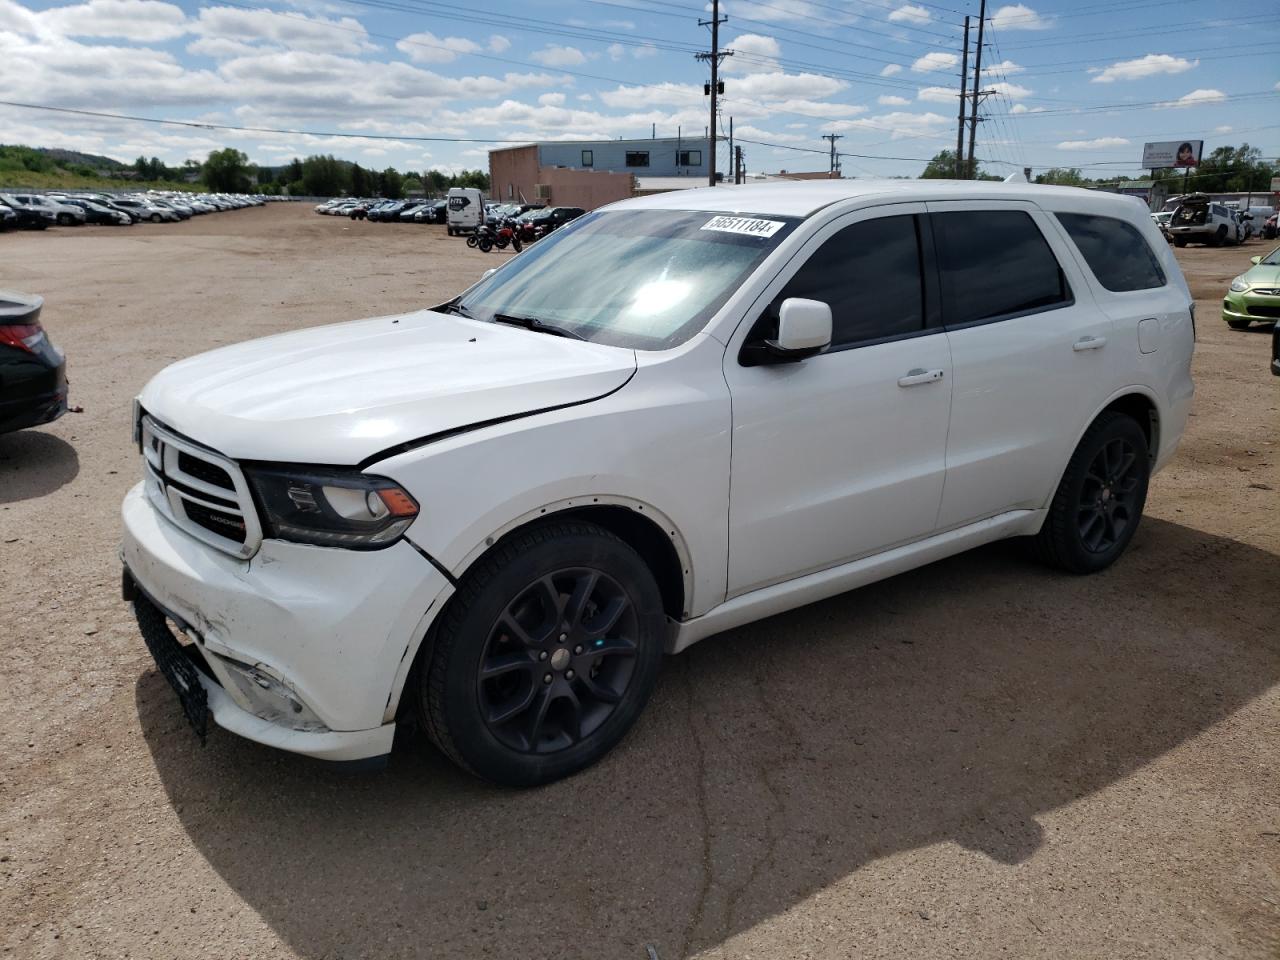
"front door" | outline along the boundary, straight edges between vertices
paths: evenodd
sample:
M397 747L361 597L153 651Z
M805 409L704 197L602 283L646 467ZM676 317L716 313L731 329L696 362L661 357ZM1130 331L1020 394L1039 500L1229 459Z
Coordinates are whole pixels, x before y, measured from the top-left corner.
M943 487L945 449L951 393L950 353L937 319L936 282L921 269L921 231L928 229L923 204L893 204L839 217L818 232L763 294L761 315L742 325L726 351L724 371L732 398L733 425L731 470L728 593L730 597L928 536L934 530ZM778 305L791 296L828 302L833 312L833 343L826 353L795 363L743 366L740 346L775 329Z

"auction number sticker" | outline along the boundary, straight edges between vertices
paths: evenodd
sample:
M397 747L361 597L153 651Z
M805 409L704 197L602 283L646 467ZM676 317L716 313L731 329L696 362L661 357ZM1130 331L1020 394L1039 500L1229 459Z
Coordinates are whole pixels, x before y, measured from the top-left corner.
M716 216L699 229L753 236L770 237L784 226L784 222L761 219L727 216Z

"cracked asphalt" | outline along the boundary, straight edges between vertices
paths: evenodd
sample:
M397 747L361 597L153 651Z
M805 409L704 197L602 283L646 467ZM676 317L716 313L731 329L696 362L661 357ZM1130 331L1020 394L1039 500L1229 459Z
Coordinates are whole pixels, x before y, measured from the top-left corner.
M276 205L167 225L0 234L0 285L45 295L45 326L69 355L73 400L86 409L49 427L0 438L0 951L5 957L108 958L675 958L1280 957L1280 382L1267 373L1268 333L1229 331L1217 316L1221 290L1263 247L1178 250L1199 305L1195 411L1175 462L1152 483L1147 515L1127 557L1103 576L1070 578L1030 564L1015 544L999 544L705 641L667 664L639 727L606 761L572 780L534 791L495 790L460 774L416 735L403 736L385 773L352 777L215 732L201 749L148 656L119 594L118 503L140 473L129 439L129 401L149 376L174 359L251 336L439 303L496 261L430 229L319 218L301 205Z

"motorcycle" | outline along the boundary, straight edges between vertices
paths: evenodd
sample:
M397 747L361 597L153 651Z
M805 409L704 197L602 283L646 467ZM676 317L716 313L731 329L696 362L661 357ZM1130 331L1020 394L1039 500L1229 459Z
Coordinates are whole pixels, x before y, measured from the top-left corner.
M504 249L510 244L516 253L521 252L523 244L514 223L511 219L502 220L494 240L494 245L499 249Z
M477 248L486 253L490 251L493 247L495 242L495 234L492 228L486 224L482 224L467 239L467 246L473 248Z

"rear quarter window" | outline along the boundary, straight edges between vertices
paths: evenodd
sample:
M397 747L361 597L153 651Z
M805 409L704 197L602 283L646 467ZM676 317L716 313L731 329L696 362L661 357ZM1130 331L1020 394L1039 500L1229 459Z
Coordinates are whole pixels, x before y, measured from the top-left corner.
M1066 230L1097 280L1106 289L1115 293L1158 288L1166 285L1166 277L1157 257L1140 231L1131 224L1117 218L1084 214L1056 213L1056 217Z

